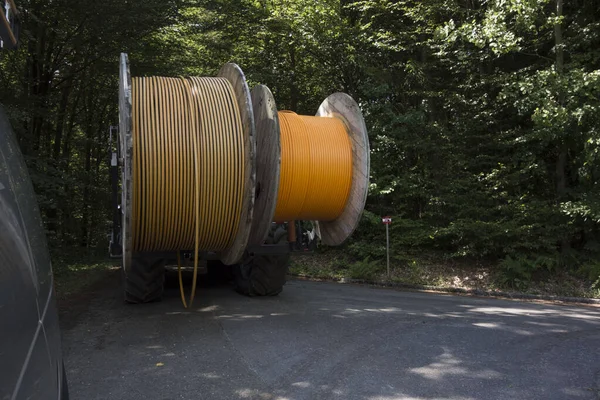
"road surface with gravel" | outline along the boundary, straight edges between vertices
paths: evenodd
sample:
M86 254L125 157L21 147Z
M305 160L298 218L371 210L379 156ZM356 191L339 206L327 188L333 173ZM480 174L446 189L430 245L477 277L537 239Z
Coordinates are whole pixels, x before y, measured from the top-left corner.
M117 275L62 312L63 342L72 399L144 399L298 399L363 399L367 400L426 399L600 399L600 308L528 303L514 301L390 290L342 284L295 281L288 282L281 296L269 298L248 298L237 294L228 286L199 288L193 307L187 310L182 307L177 287L168 287L163 302L141 305L128 305L123 302Z

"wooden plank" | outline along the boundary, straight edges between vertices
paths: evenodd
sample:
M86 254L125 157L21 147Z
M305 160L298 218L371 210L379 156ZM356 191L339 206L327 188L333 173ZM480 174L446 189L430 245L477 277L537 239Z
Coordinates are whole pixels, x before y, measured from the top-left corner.
M275 211L279 186L281 156L280 139L280 130L276 102L269 88L264 85L258 85L252 89L251 94L256 130L256 193L252 226L248 245L263 245L269 232Z
M334 93L323 102L317 112L316 116L338 118L344 122L352 143L353 151L353 168L352 185L348 201L342 213L336 220L327 222L321 221L313 222L324 244L332 246L340 245L348 239L357 227L363 212L367 197L369 185L370 161L370 151L367 131L362 113L357 103L348 95L344 93Z
M236 97L241 115L245 141L244 145L245 151L245 185L241 216L236 236L231 246L220 254L220 258L223 263L227 265L235 264L240 261L247 246L248 241L252 224L255 197L256 177L256 138L254 117L250 92L244 74L238 65L229 62L222 67L217 76L225 78L230 82L233 87Z

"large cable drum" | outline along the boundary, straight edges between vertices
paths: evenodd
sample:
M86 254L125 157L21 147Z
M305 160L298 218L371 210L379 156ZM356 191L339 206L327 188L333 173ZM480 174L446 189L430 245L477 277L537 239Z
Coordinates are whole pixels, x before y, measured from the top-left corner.
M315 116L303 116L287 111L277 111L275 100L270 90L265 85L257 85L251 92L256 125L257 149L257 185L261 188L255 206L255 220L251 234L258 242L268 234L268 226L259 221L278 221L311 220L323 243L332 246L340 245L349 238L359 223L366 201L369 183L370 155L366 126L358 104L347 94L336 92L323 101Z
M203 252L217 252L222 263L233 264L242 258L250 232L254 204L255 178L255 146L253 114L249 91L242 70L235 64L226 64L215 78L199 77L181 78L149 77L131 78L126 54L121 55L119 108L120 112L120 143L122 162L122 213L123 263L126 271L133 253L197 250Z

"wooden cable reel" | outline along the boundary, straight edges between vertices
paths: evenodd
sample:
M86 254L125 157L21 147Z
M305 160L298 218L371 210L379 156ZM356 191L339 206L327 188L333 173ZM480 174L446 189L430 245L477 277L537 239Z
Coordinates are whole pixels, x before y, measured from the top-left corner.
M220 260L226 264L233 264L240 261L244 253L250 232L254 203L255 179L255 139L253 113L249 90L243 72L236 64L226 64L220 71L217 78L147 78L154 84L154 80L168 82L150 92L142 92L139 88L132 93L132 84L127 55L122 53L120 67L119 104L120 119L119 124L122 173L122 227L123 265L126 272L131 263L132 253L143 251L190 251L189 245L182 248L182 243L171 240L169 246L162 245L157 248L147 244L142 245L136 240L140 218L151 216L158 219L154 229L160 230L165 225L161 220L171 218L173 212L162 207L155 207L140 214L139 203L156 203L164 200L194 203L185 196L173 196L168 190L179 190L184 194L192 194L195 190L180 187L183 179L169 180L163 176L163 184L155 184L152 190L139 191L158 179L155 175L170 173L168 164L179 165L179 170L188 175L198 174L199 164L213 161L220 157L229 157L234 150L227 148L224 126L237 125L241 130L236 161L233 166L217 160L219 169L238 168L242 189L234 194L229 194L226 179L204 173L202 187L219 187L221 197L215 198L211 190L205 190L200 194L212 202L230 204L223 200L226 196L237 195L241 207L235 211L237 224L223 228L232 230L232 237L227 242L226 248L202 248L203 251L217 251ZM220 105L206 99L201 83L214 86L234 100L235 111L233 115L229 105L222 118L210 117ZM164 156L166 161L160 158L165 150L165 142L176 135L180 138L193 136L194 149L190 150L187 145L180 143L182 153L191 151L194 161L178 160L178 154L171 149L171 153ZM187 100L187 111L181 111L182 106L165 108L164 104L173 104L174 98ZM201 147L202 143L212 143L220 148L220 156ZM189 90L173 91L177 79L185 82ZM176 225L178 230L195 223L191 217ZM144 148L138 147L149 141L154 143L154 147ZM207 141L202 138L211 133L216 136ZM220 221L210 220L218 229ZM140 174L152 175L143 181ZM167 235L176 236L178 232L164 232ZM209 152L202 155L197 155L202 149ZM140 156L144 156L145 164L140 164ZM163 232L152 232L156 238ZM151 215L162 210L163 214ZM195 187L199 185L197 176ZM138 161L134 163L137 153ZM167 137L166 131L172 135Z
M351 185L343 209L330 220L312 220L317 234L326 245L335 246L342 244L356 229L366 202L369 182L370 158L368 137L365 122L357 103L345 93L334 93L323 101L316 114L317 117L334 118L342 122L351 146ZM254 87L251 94L256 125L257 151L257 184L259 188L255 202L255 216L250 237L252 242L248 244L261 244L266 238L277 207L279 190L282 178L281 163L282 158L289 157L289 153L282 150L281 138L282 132L274 98L270 90L264 84ZM329 195L323 187L323 196ZM321 193L310 193L318 197Z

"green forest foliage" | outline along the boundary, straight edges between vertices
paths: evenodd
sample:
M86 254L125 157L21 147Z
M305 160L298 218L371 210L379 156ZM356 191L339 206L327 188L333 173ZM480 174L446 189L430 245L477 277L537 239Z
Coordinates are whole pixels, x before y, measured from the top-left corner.
M21 49L0 54L0 100L8 109L33 177L53 247L106 248L110 220L107 146L109 125L117 125L118 56L121 51L129 53L133 75L213 75L224 62L234 61L243 68L251 85L264 82L272 89L280 107L311 115L326 96L336 91L346 91L358 101L366 118L372 149L371 184L367 210L350 248L358 258L382 256L383 231L379 215L393 215L392 242L396 253L436 251L450 257L473 257L512 260L557 259L557 264L578 267L596 258L600 251L600 162L600 1L590 0L494 0L366 0L362 1L306 0L56 0L18 0L22 12Z

